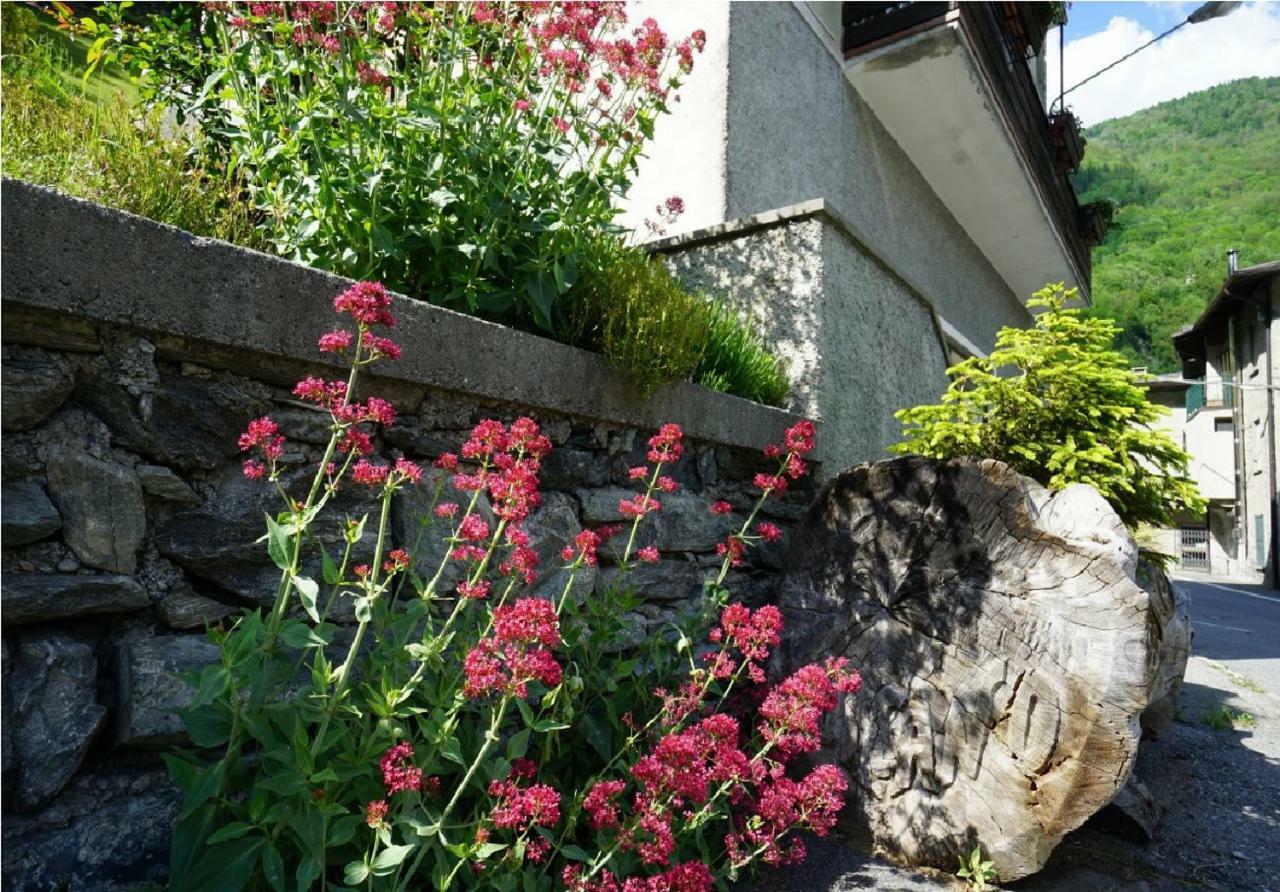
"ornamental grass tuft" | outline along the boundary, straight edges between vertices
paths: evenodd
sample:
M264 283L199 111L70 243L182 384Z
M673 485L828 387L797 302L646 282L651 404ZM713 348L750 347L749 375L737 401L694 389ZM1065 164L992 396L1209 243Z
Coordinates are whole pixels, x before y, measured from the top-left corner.
M688 291L662 262L650 258L643 250L604 241L596 246L585 273L568 300L567 338L572 344L601 353L646 396L662 385L688 379L708 388L775 406L785 397L789 385L779 359L769 351L760 337L725 303Z

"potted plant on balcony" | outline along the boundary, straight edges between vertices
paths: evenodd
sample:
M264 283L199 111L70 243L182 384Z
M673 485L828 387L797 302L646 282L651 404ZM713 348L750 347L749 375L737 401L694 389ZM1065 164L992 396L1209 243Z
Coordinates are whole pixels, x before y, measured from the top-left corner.
M1117 204L1111 199L1101 199L1085 205L1081 207L1081 230L1087 244L1091 246L1101 245L1105 238L1114 216Z
M1062 109L1049 115L1048 120L1049 135L1057 169L1060 174L1067 175L1074 173L1080 165L1085 149L1086 141L1082 134L1079 120L1070 109Z

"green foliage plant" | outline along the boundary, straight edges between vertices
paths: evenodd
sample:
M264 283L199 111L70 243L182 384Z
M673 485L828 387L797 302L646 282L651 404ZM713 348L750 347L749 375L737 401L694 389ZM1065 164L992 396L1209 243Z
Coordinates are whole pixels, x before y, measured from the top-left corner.
M905 424L904 440L889 451L946 459L963 456L997 459L1054 490L1085 482L1101 492L1130 529L1141 523L1168 526L1182 513L1201 514L1206 506L1188 472L1188 455L1162 430L1152 427L1165 409L1149 402L1146 392L1124 357L1112 348L1117 328L1108 320L1084 317L1079 309L1066 307L1077 294L1058 283L1038 291L1028 305L1040 310L1031 329L1005 328L998 332L996 346L988 357L970 357L948 370L952 380L940 403L901 410L895 416Z
M643 397L662 385L688 379L706 387L766 404L778 405L790 387L779 359L768 350L760 336L728 306L708 296L688 291L659 259L651 258L641 249L624 246L613 240L603 240L592 246L582 278L568 296L565 326L570 343L601 353L634 384Z
M1225 704L1220 704L1208 713L1204 721L1207 726L1213 730L1220 731L1233 731L1239 729L1251 729L1256 727L1257 722L1255 717L1251 714L1243 711L1237 712Z
M585 242L614 231L615 199L628 189L644 144L706 39L702 31L674 41L651 19L628 27L623 4L476 2L442 3L266 3L211 4L201 15L129 15L127 3L107 4L91 17L69 17L92 43L91 64L116 63L133 72L148 103L177 110L246 183L265 235L282 255L354 278L375 278L400 292L511 324L553 331L558 298L578 279Z
M3 175L63 190L70 194L151 218L197 234L255 247L260 244L250 209L241 201L239 184L222 171L191 167L186 144L167 135L159 112L139 114L119 92L105 88L97 92L70 75L72 63L65 39L41 27L34 14L16 4L4 5L6 29L0 110L5 147L0 162Z
M963 857L959 858L959 868L955 876L965 881L967 887L974 892L985 892L997 880L997 874L994 868L994 862L987 860L983 860L980 847L975 847L967 861Z
M279 493L280 511L265 518L264 548L281 573L268 604L210 632L221 659L189 676L195 696L181 714L193 747L166 759L183 795L171 847L171 888L184 892L451 889L603 891L637 887L712 892L759 863L796 863L804 852L789 834L831 830L848 784L834 764L803 770L795 761L821 745L819 721L861 684L842 658L812 664L771 686L763 669L780 640L782 612L732 603L726 582L759 540L778 541L781 529L757 518L767 502L805 474L815 426L800 421L764 452L769 472L757 475L755 499L707 506L724 524L720 566L710 573L700 604L669 622L663 634L637 645L627 618L639 603L628 578L638 564L663 560L655 546L639 546L640 527L679 486L671 475L686 448L680 426L666 423L649 440L645 463L630 470L635 491L618 502L623 526L583 529L561 550L558 570L543 575L525 522L540 504L539 472L552 446L533 419L481 420L458 452L441 454L431 467L376 454L374 436L396 418L391 403L363 392L365 371L401 353L383 332L394 324L391 296L377 283L360 282L334 299L345 325L320 336L319 348L350 362L346 379L304 378L293 393L328 413L330 438L315 466L294 466L284 437L270 416L252 420L239 442L247 477ZM392 508L416 487L427 506L415 530L393 543ZM614 564L619 581L595 592L592 569L602 560ZM339 519L339 505L370 507ZM554 592L531 588L548 578L556 580Z
M631 380L641 398L647 396L660 386L682 380L689 380L700 363L713 330L706 300L687 291L663 263L652 259L642 250L607 240L595 244L582 277L567 299L569 339L579 346L602 353L611 364Z
M780 405L789 391L789 382L781 360L767 346L757 331L725 304L709 299L709 335L702 358L694 372L694 380L704 386L768 405Z

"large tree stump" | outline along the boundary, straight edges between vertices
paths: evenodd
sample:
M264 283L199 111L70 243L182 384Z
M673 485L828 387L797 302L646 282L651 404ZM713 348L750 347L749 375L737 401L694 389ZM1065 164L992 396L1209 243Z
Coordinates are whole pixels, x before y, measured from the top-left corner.
M958 859L979 845L1005 882L1038 871L1060 839L1113 799L1129 777L1140 735L1140 718L1160 677L1166 694L1172 681L1157 672L1164 626L1176 612L1171 598L1154 611L1151 594L1135 582L1137 549L1113 510L1092 488L1077 485L1055 494L997 461L910 459L856 465L826 485L797 535L780 597L789 630L780 652L784 670L831 654L845 656L863 673L864 690L829 720L834 753L856 781L854 816L886 854L908 863L954 870Z

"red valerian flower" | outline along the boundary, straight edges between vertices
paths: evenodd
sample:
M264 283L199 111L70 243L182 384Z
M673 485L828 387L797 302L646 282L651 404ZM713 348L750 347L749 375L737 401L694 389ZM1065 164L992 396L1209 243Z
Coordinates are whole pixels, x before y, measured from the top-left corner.
M393 469L401 482L406 482L414 484L419 484L422 479L422 470L418 464L401 456L396 459Z
M730 834L725 841L732 862L744 863L748 858L743 851L763 850L760 855L765 862L774 865L797 863L805 857L805 848L797 838L785 848L780 844L784 835L793 830L807 830L824 837L835 824L843 804L843 796L847 789L847 781L835 765L825 764L817 767L801 781L794 781L780 773L770 776L760 790L742 832Z
M821 741L819 723L821 716L835 708L840 693L855 693L861 686L860 674L847 670L847 659L830 658L822 664L810 664L799 669L772 690L761 705L759 730L762 738L771 743L784 757L820 749Z
M777 542L781 540L783 534L780 528L774 524L766 521L761 521L756 526L756 531L765 541L772 542Z
M786 477L782 475L772 475L763 473L759 473L754 476L753 482L754 486L766 494L770 494L774 493L781 494L785 493L788 489L788 481Z
M460 507L457 503L449 502L441 502L434 509L434 514L438 517L442 518L455 516Z
M562 559L568 563L579 559L588 566L596 566L598 560L596 552L605 539L595 530L583 530L575 536L573 545L564 547L561 553Z
M387 801L383 800L375 800L366 804L365 809L365 823L370 827L376 829L384 826L389 806Z
M475 542L483 542L489 539L489 527L478 514L470 514L465 517L460 525L458 534L460 538Z
M647 457L651 463L667 463L679 461L683 454L683 447L682 442L683 432L679 425L673 423L663 424L657 434L650 438L648 442L650 447Z
M631 498L620 500L618 510L624 517L633 518L638 518L661 509L661 504L651 496L644 494L638 494Z
M410 565L410 555L403 549L394 549L388 553L388 557L383 566L385 571L390 574L397 572L406 568Z
M716 554L722 557L728 556L732 567L741 567L745 562L746 542L736 535L730 535L727 539L716 544Z
M522 832L534 826L551 827L560 821L560 794L550 786L543 784L535 784L526 788L520 788L514 780L490 782L489 794L498 800L492 816L494 827Z
M717 515L727 515L732 513L733 507L728 501L718 500L713 503L709 509L710 513Z
M377 68L363 61L357 62L357 72L362 84L374 86L385 86L390 80L389 76Z
M241 452L256 450L266 463L254 458L245 460L242 465L243 472L248 479L259 479L270 474L274 475L275 464L283 455L285 439L279 432L278 425L268 417L264 416L249 423L247 431L240 436L238 443Z
M600 781L593 786L583 801L583 807L587 814L589 822L593 829L600 830L616 828L620 825L619 814L616 800L626 787L623 781Z
M464 695L473 699L496 693L522 698L527 696L527 682L538 681L549 687L559 684L562 677L562 668L549 651L561 643L558 618L550 602L539 598L523 598L513 604L493 610L493 636L481 639L464 660Z
M457 589L461 597L473 600L478 600L483 599L488 596L491 588L491 583L487 580L478 580L474 582L468 581L461 582L457 585Z
M659 550L653 546L647 546L636 550L636 556L639 561L646 563L655 563L659 561L660 557Z
M308 376L296 384L293 390L293 394L300 398L334 410L343 404L346 394L346 383L342 381L328 381L312 376Z
M380 761L380 769L388 797L402 791L417 791L421 789L423 781L423 771L412 764L414 753L412 745L406 742L402 742L388 749Z
M802 420L787 430L784 435L784 443L788 450L802 454L812 451L816 444L816 432L814 422L807 420Z
M279 435L279 426L268 417L264 416L249 423L247 431L240 436L238 444L241 451L247 451L254 448L260 449L264 455L270 458L278 458L282 452L284 438Z
M367 355L370 360L385 358L395 361L401 357L402 351L400 346L394 341L386 337L378 336L365 331L361 336L360 343L362 349Z
M678 488L678 483L670 476L663 475L656 480L658 488L667 493L674 493Z
M394 317L387 308L392 304L391 296L380 283L370 282L358 282L351 286L335 298L334 307L337 312L350 314L361 326L380 325L391 327L396 323Z
M353 341L352 334L348 331L339 329L332 331L321 336L318 341L318 347L320 351L325 352L341 353L349 349Z
M372 487L379 487L385 484L390 468L385 465L372 463L362 457L352 468L352 478L356 483Z
M267 473L267 468L262 462L255 459L247 459L242 464L242 469L245 477L254 480L263 478Z

